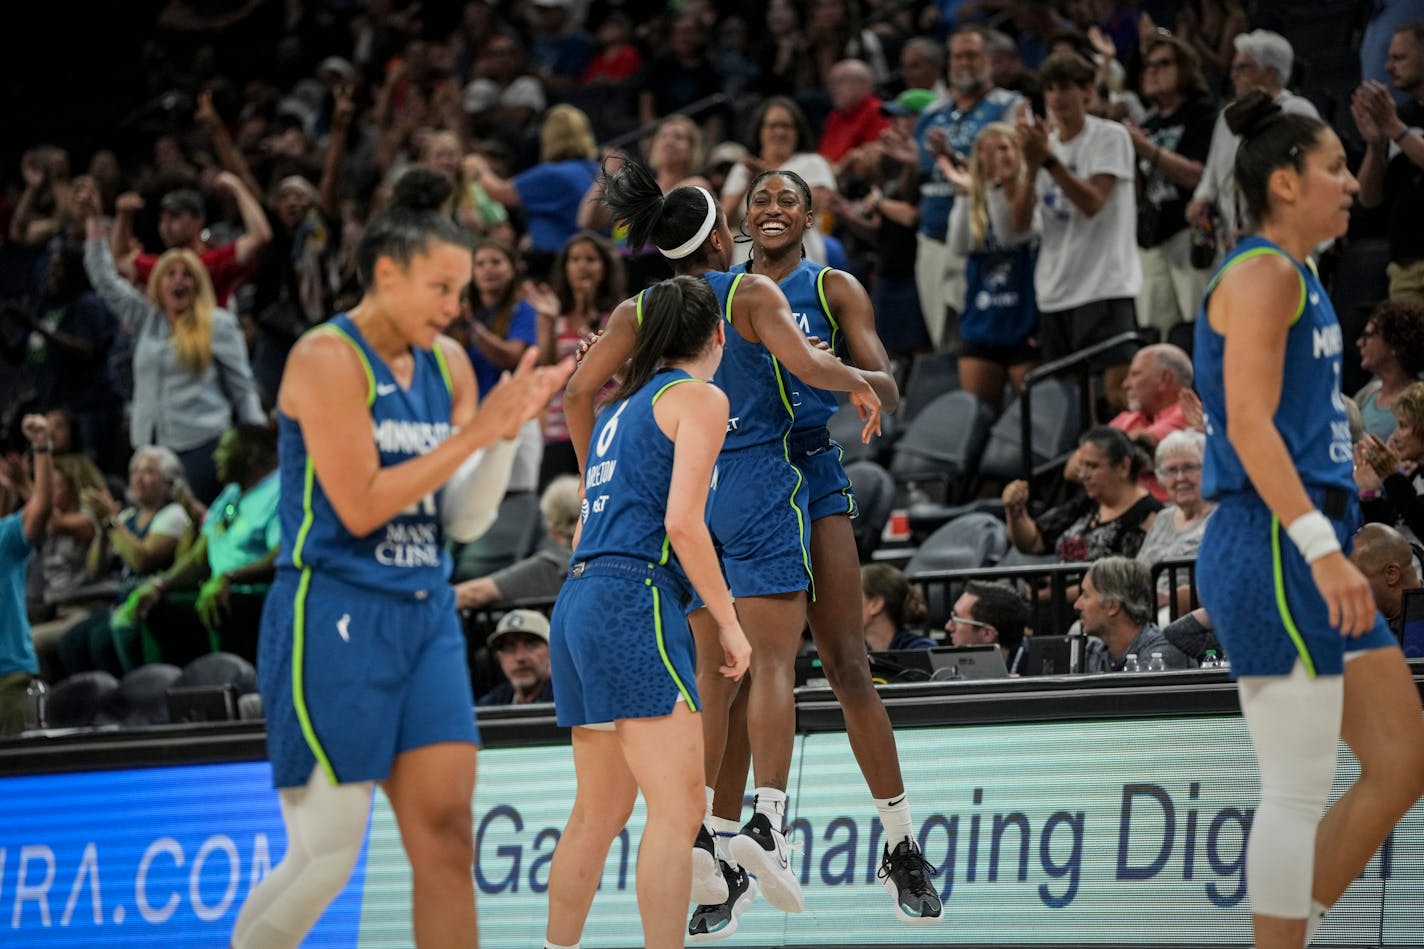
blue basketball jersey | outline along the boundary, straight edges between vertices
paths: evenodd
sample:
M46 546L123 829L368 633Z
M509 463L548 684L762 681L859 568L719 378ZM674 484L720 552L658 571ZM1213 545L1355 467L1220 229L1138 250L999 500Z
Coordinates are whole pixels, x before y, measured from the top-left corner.
M587 561L602 555L622 555L666 567L687 583L670 545L664 524L673 466L674 443L658 427L653 411L658 397L675 385L698 381L681 369L662 369L628 398L607 405L597 414L585 470L585 494L581 511L582 529L573 562Z
M725 324L726 342L721 362L712 380L729 398L730 412L723 452L784 442L794 421L790 376L764 345L748 342L737 333L732 320L732 303L736 289L746 274L715 271L701 273L716 294ZM641 292L637 298L638 320L641 325L643 296Z
M403 593L434 590L448 584L452 561L445 547L439 508L439 492L429 494L365 537L354 537L341 523L316 476L299 424L279 413L279 464L281 491L279 510L282 532L278 566L314 571L366 588ZM367 373L367 401L381 466L389 467L430 452L451 435L452 387L440 350L414 350L414 374L408 390L397 383L388 366L371 349L352 320L342 313L316 331L337 333L357 350Z
M814 336L827 343L837 357L844 359L846 355L845 342L825 295L824 281L833 268L803 259L795 270L778 283L788 302L798 325L806 337ZM835 393L811 387L790 373L786 373L791 392L791 401L795 416L793 430L800 431L824 427L839 408ZM746 263L733 267L732 273L747 272Z
M1330 301L1314 270L1295 261L1273 243L1256 235L1240 241L1224 261L1209 285L1196 321L1194 350L1196 387L1203 403L1207 434L1202 494L1209 499L1251 488L1240 459L1226 438L1227 424L1223 370L1224 337L1213 330L1206 315L1211 294L1227 269L1241 261L1266 254L1279 254L1293 260L1299 275L1300 298L1295 319L1288 333L1280 402L1273 420L1285 443L1302 480L1309 485L1354 490L1352 444L1341 389L1342 334Z

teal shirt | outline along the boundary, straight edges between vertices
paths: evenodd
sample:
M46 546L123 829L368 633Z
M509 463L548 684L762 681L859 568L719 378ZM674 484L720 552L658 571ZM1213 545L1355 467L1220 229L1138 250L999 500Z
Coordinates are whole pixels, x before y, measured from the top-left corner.
M33 546L24 534L21 512L16 512L0 519L0 676L18 672L38 673L38 666L32 643L26 610L25 593L25 580L28 558Z
M210 507L201 531L207 539L209 564L213 576L246 566L260 559L280 542L280 524L277 514L279 495L279 480L275 470L244 494L237 483L227 485ZM242 592L247 587L234 587Z

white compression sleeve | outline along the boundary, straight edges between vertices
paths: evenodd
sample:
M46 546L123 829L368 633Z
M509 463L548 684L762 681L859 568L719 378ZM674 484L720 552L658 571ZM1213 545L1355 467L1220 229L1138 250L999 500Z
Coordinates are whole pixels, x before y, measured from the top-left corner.
M279 796L288 839L287 851L281 862L251 891L238 916L231 941L234 949L295 949L346 883L360 853L368 820L374 786L373 782L333 785L317 766L305 787L281 789Z
M468 458L445 484L441 496L442 525L447 536L460 543L469 543L483 534L493 522L506 491L518 444L516 439L504 439L487 448L477 451Z
M1262 796L1251 827L1247 858L1247 881L1252 913L1289 919L1305 919L1311 914L1315 839L1335 776L1339 735L1343 711L1343 675L1310 677L1298 659L1290 676L1242 677L1238 682L1241 704L1259 765Z

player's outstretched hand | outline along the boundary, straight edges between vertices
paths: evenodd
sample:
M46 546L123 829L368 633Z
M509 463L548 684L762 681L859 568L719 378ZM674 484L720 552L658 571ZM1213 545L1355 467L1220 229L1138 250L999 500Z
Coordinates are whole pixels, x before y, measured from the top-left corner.
M550 366L536 366L539 355L536 346L526 350L513 372L506 371L482 401L480 411L498 430L501 438L514 438L524 423L537 416L548 403L552 395L564 386L574 369L574 360L569 358Z
M725 664L720 667L720 672L726 677L738 682L748 669L751 653L751 646L739 623L719 626L719 640L724 652Z
M863 381L862 388L849 393L849 399L864 423L862 431L862 442L868 444L872 437L881 434L881 401L868 381Z
M1368 581L1343 553L1338 551L1316 559L1311 565L1312 577L1328 608L1330 624L1344 636L1357 638L1370 631L1374 624L1377 610Z

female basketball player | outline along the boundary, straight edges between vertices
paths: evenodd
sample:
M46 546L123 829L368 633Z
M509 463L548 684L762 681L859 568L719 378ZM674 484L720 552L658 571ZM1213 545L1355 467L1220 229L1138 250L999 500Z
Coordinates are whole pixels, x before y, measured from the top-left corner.
M752 739L759 809L743 830L760 852L761 886L773 906L799 913L804 907L799 881L784 854L785 792L793 749L795 657L804 623L810 571L805 483L789 456L788 439L794 417L788 371L817 388L847 392L865 419L864 438L879 430L880 401L869 376L807 343L776 284L760 275L724 273L733 242L725 218L709 191L685 186L663 195L651 170L630 157L614 175L605 177L604 196L615 221L627 221L633 247L652 240L678 273L702 277L716 293L728 342L714 381L730 398L726 439L715 468L707 512L740 620L753 646L749 703L758 727ZM566 420L587 473L593 396L626 360L645 320L643 295L616 308L600 341L591 348L566 389ZM700 680L707 775L716 775L722 757L728 712L740 683L705 674ZM711 904L726 899L726 884L713 853L712 837L701 833L692 890L694 902ZM695 600L690 621L702 655L716 656L717 625Z
M471 808L478 737L444 538L471 539L491 520L508 477L515 433L537 413L573 367L532 368L537 355L532 348L514 375L497 384L477 410L472 366L457 344L440 334L458 311L460 291L471 279L471 256L461 232L440 210L450 186L434 170L414 169L397 182L393 207L370 223L358 250L358 271L366 292L358 306L301 339L292 353L278 398L282 541L277 576L265 603L259 653L269 752L288 836L286 857L249 896L238 918L232 941L235 947L295 947L344 884L361 850L374 785L381 783L394 809L413 871L414 937L419 947L478 945L472 878Z
M1262 796L1249 837L1247 877L1257 947L1299 949L1424 788L1424 724L1418 695L1400 651L1374 604L1368 583L1344 555L1359 515L1352 475L1351 442L1341 395L1341 331L1308 255L1322 241L1344 235L1357 187L1336 134L1314 118L1284 113L1264 94L1253 91L1227 109L1227 123L1242 139L1235 166L1237 186L1257 227L1225 260L1209 288L1196 328L1196 376L1208 422L1203 494L1221 502L1203 537L1197 565L1201 597L1229 654L1261 774ZM1340 736L1361 762L1360 779L1322 816L1334 778Z
M893 899L897 918L915 925L939 921L941 904L913 834L913 825L889 718L872 682L863 633L859 556L850 520L857 512L849 480L840 462L841 451L825 427L838 408L835 396L791 379L796 409L789 454L807 483L815 598L807 607L810 626L828 678L845 714L848 737L887 833L880 874ZM870 298L856 277L803 259L802 236L813 224L810 186L793 172L772 170L760 174L749 187L745 226L753 247L749 262L732 269L766 276L779 284L803 332L827 341L833 352L869 372L884 407L893 410L899 398L885 351L877 335ZM717 774L712 829L721 834L736 833L746 778L746 733L730 735L721 771ZM726 903L697 907L689 926L689 936L728 935L738 907ZM726 866L730 890L735 890L735 860ZM733 837L731 857L748 846Z
M646 327L638 334L628 373L597 421L586 464L584 514L571 574L556 603L551 630L551 664L559 724L571 727L578 788L573 812L556 849L550 871L548 947L576 946L611 844L625 824L640 789L649 809L637 862L637 892L646 945L652 949L682 947L683 912L691 882L690 853L704 808L702 746L693 643L682 608L695 589L718 627L719 674L735 682L747 669L751 649L739 624L703 515L712 472L727 429L728 397L709 383L721 359L725 338L716 297L705 281L683 276L656 285L643 294Z

